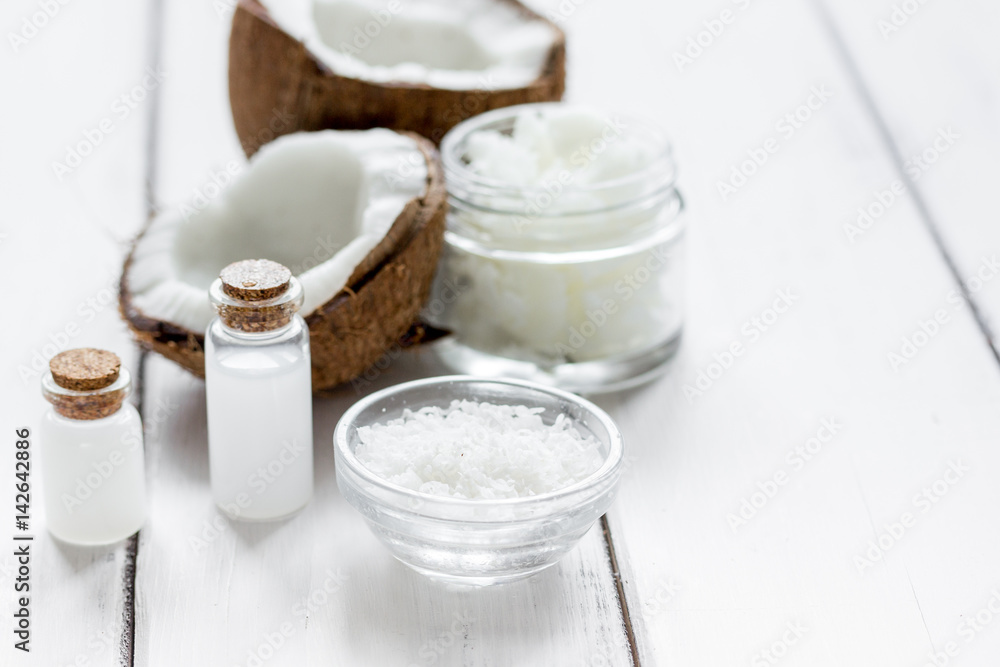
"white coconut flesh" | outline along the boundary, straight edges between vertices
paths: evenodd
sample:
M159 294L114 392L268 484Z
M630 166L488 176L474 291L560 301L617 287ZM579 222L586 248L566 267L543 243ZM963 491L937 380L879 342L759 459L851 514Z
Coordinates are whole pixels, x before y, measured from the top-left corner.
M343 288L353 271L385 236L410 199L425 195L427 172L425 159L412 138L384 129L361 131L327 131L286 135L264 146L226 189L199 210L191 205L175 207L157 217L137 243L127 277L133 305L146 316L202 333L215 315L206 292L223 267L237 260L264 258L285 264L299 278L306 294L302 314L313 312Z
M514 6L501 0L355 0L261 0L276 23L288 34L301 42L324 64L339 75L376 83L397 82L423 84L442 89L506 89L523 87L539 77L545 65L549 50L558 38L558 32L545 21L525 19Z

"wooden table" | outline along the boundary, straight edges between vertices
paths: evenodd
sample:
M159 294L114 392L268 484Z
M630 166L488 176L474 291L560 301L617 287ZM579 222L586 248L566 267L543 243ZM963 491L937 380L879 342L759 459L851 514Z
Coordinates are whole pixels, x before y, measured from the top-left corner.
M1000 4L981 0L919 3L915 0L723 0L711 3L616 0L546 0L540 8L559 13L570 39L568 98L649 116L673 135L689 212L689 309L684 344L665 377L646 387L600 400L626 432L628 455L620 495L612 511L560 565L528 581L489 590L451 590L431 583L391 559L336 490L330 438L339 414L358 396L350 389L315 403L317 495L307 511L289 522L263 527L222 522L209 499L203 384L160 357L137 353L116 313L115 286L124 249L150 213L191 199L241 155L228 112L225 51L232 0L108 0L63 4L32 33L38 0L10 0L3 13L8 42L0 61L5 89L0 156L0 259L8 303L4 317L4 449L12 460L14 427L37 425L43 406L31 359L70 344L113 348L140 374L152 516L137 538L106 549L70 549L46 536L39 498L35 497L31 655L13 650L10 630L4 630L1 665L291 665L842 666L996 665L1000 654L1000 371L995 333L1000 315L1000 230L995 209L1000 149ZM410 354L379 377L381 386L436 371L430 352ZM98 144L67 173L56 173L69 148L86 140ZM0 560L6 611L17 572L10 548ZM2 498L12 500L13 463L4 463Z

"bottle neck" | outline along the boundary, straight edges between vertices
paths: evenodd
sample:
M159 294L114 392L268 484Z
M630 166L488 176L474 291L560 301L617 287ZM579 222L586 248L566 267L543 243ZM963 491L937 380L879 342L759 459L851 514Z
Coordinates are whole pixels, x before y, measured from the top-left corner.
M58 386L50 372L43 377L42 382L43 395L48 402L52 404L55 412L61 416L73 420L86 421L100 419L111 416L118 412L131 392L131 379L127 370L123 368L115 382L107 387L91 391L75 391Z
M287 330L304 300L301 284L293 277L290 281L287 291L271 299L252 301L235 298L225 293L221 279L216 279L209 290L210 299L218 314L219 320L227 333L240 336L255 336L250 340L260 340L259 335L276 336Z
M268 329L257 331L250 331L240 328L232 326L224 319L220 316L216 321L219 328L220 332L230 337L241 341L252 342L261 342L279 338L284 336L293 330L300 319L293 312L284 324L272 329Z

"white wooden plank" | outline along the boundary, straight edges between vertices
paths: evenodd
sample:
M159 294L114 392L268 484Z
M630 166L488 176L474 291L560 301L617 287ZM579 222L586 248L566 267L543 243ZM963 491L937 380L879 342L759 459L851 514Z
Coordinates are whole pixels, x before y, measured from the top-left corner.
M176 412L151 445L152 492L151 525L141 536L137 572L137 664L153 666L183 664L246 664L274 653L276 664L405 664L479 665L496 664L582 664L601 655L612 665L626 665L629 661L603 540L597 527L564 562L538 577L498 589L462 590L434 584L395 561L372 536L360 516L339 496L333 468L332 431L342 411L357 398L353 390L315 403L316 496L304 512L290 521L269 525L249 525L225 521L213 506L209 489L203 383L161 359L150 358L147 402Z
M792 2L674 3L657 5L629 2L583 4L566 22L570 48L569 99L632 109L660 120L676 139L682 186L690 204L690 313L685 340L668 376L650 387L600 401L620 419L633 459L610 519L644 664L689 665L771 664L760 652L783 639L789 622L807 627L779 664L844 665L921 664L954 640L964 665L985 665L997 652L1000 634L986 629L967 644L957 625L989 602L1000 550L996 511L1000 495L993 481L1000 469L995 442L1000 387L994 361L967 310L954 310L946 298L955 285L910 201L894 205L864 243L851 244L841 230L846 214L897 174L810 5ZM948 309L949 323L911 366L896 374L885 357L940 308ZM721 201L716 183L772 135L780 139L778 152L727 202ZM875 566L860 573L853 560L883 529L909 510L916 522ZM734 534L726 517L779 470L789 479L746 526ZM844 422L843 431L799 471L785 457L814 434L825 417ZM747 350L698 399L688 402L683 390L736 340ZM774 125L801 104L816 85L826 85L834 96L788 139ZM925 514L912 497L945 474L951 459L969 464L972 470ZM756 341L740 331L786 288L799 296L793 307ZM731 20L691 64L678 71L672 58L727 8Z
M152 522L140 540L137 573L136 665L252 664L253 655L264 657L278 644L272 664L405 664L478 665L629 664L631 659L601 531L595 528L563 563L537 578L497 590L467 591L440 588L391 559L335 489L331 437L338 416L361 395L348 386L337 397L315 401L316 496L305 512L290 521L270 526L247 526L223 521L212 505L208 487L203 384L159 358L149 360L147 405L171 411L173 416L150 443ZM157 196L163 206L184 201L240 154L229 116L225 79L229 14L220 18L210 4L186 0L166 4L164 62L171 75L163 89ZM394 363L363 390L441 371L425 354L413 353ZM299 605L316 595L311 611ZM218 536L212 536L216 520L223 526Z
M165 3L163 24L164 38L162 58L164 69L173 73L163 87L160 106L156 203L159 207L187 204L198 194L210 196L217 191L212 187L214 175L224 172L231 161L236 160L242 169L245 159L233 126L228 97L228 37L234 1L204 2L181 0Z
M1000 25L1000 7L996 3L973 0L960 0L942 5L936 3L848 2L825 3L853 61L861 64L862 78L907 168L901 180L922 199L962 279L969 282L969 290L990 329L994 346L1000 348L1000 280L977 281L980 266L1000 248L1000 226L995 224L994 184L1000 173L995 159L1000 149L1000 52L995 41ZM858 206L870 206L872 193L863 191L843 213L847 221ZM937 138L950 127L954 138L951 144ZM879 220L872 223L871 234L879 233ZM886 184L871 183L871 189L884 188ZM982 273L995 278L995 268Z
M69 347L96 346L115 350L133 371L138 358L117 312L117 281L126 242L146 217L143 189L148 104L132 97L133 88L142 85L147 61L147 2L42 3L20 0L6 4L3 22L4 46L0 51L0 74L9 92L0 114L0 186L5 211L0 226L0 265L8 301L0 343L3 347L2 419L5 457L0 492L5 501L0 585L4 592L5 633L0 652L0 665L118 665L124 625L127 557L125 543L103 548L77 548L54 541L46 531L38 453L47 445L36 434L45 407L36 371L53 354ZM28 426L33 432L33 457L31 598L32 636L29 655L14 649L11 629L16 571L13 560L14 428ZM87 141L97 145L60 179L52 163L65 163L67 151Z

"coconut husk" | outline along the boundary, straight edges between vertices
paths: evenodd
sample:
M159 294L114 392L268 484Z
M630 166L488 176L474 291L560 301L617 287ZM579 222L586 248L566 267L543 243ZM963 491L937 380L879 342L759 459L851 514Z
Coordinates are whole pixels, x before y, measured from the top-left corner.
M300 42L282 30L257 0L239 0L232 23L229 57L229 91L234 124L244 150L248 156L277 136L294 132L327 129L365 129L380 127L415 132L439 144L446 132L462 120L489 110L519 104L560 100L565 90L565 34L553 23L515 0L496 0L516 6L526 20L537 20L551 25L558 35L551 48L539 77L525 87L491 90L450 90L409 83L376 83L338 75L321 62Z
M355 269L344 288L311 313L302 313L309 328L314 392L323 392L360 375L399 340L409 343L423 335L420 327L413 328L422 307L428 298L442 244L447 206L443 172L436 148L427 139L411 134L425 158L428 169L426 193L406 205L386 235ZM125 260L119 292L120 311L140 345L173 361L200 377L204 377L204 332L195 332L149 316L137 308L133 302L128 280L134 249Z

